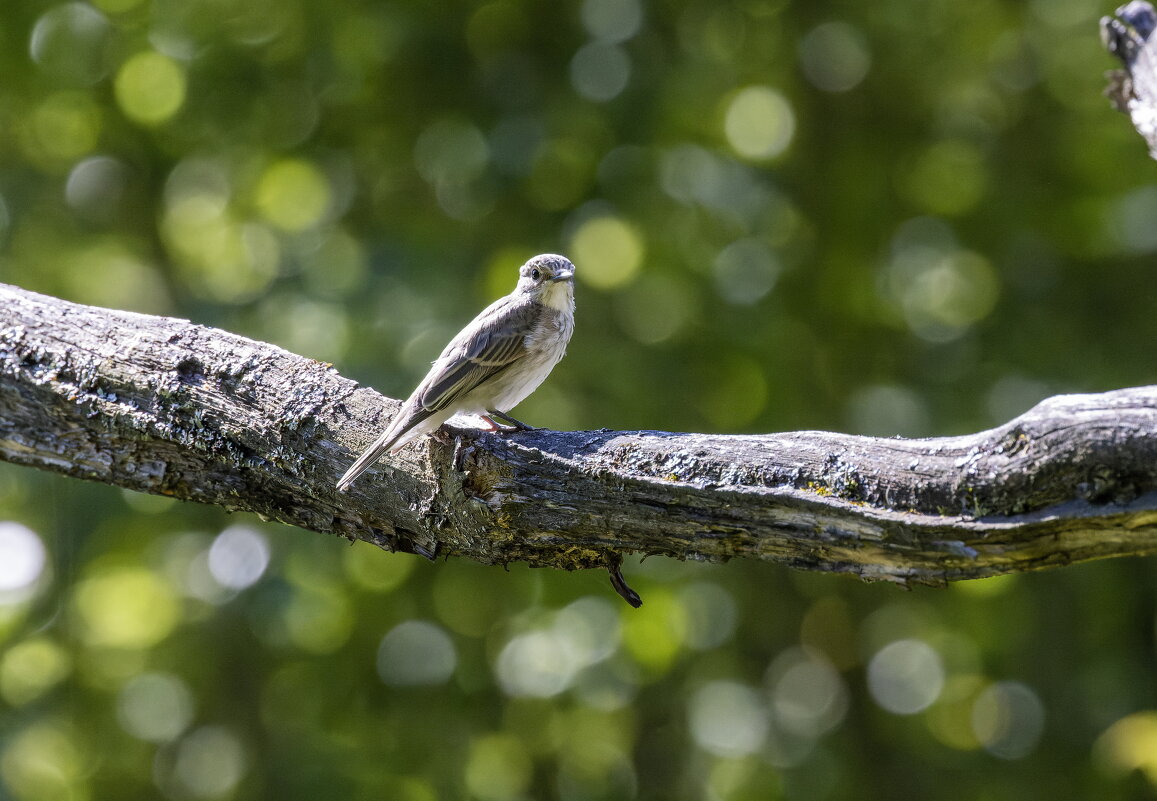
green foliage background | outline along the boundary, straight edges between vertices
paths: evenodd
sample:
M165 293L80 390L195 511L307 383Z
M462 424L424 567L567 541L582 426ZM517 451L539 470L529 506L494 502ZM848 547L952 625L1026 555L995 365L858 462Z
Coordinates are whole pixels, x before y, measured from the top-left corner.
M388 394L405 395L446 340L483 305L512 286L517 264L537 251L563 251L578 264L578 329L566 360L518 415L541 426L745 432L810 428L908 436L960 433L1002 422L1052 393L1111 389L1154 381L1157 172L1137 135L1105 102L1096 17L1111 10L1085 0L828 2L623 0L451 2L340 0L5 0L0 18L0 280L77 301L192 318L324 360ZM423 561L202 508L0 465L0 798L31 799L793 799L1153 797L1157 776L1153 562L1104 563L911 593L761 564L696 565L653 559L626 570L646 605L633 611L612 594L605 577Z

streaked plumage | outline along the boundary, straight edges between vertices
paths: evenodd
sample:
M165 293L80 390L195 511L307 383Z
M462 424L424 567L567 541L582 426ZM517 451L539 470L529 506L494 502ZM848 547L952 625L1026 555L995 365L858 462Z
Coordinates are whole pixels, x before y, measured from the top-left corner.
M563 256L546 254L534 257L520 268L518 282L513 292L488 306L448 344L381 436L357 460L336 484L339 490L346 491L355 479L388 452L395 452L409 442L436 429L456 413L479 414L493 424L492 415L521 426L506 414L540 385L564 354L573 330L573 264Z

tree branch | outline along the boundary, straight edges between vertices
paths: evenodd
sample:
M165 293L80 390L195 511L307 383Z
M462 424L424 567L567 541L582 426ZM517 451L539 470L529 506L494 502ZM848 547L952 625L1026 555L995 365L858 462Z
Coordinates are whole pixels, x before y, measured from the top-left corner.
M1136 129L1147 142L1151 156L1157 159L1157 42L1151 37L1157 27L1157 16L1152 5L1142 0L1135 0L1117 9L1116 17L1106 16L1100 20L1102 41L1107 50L1122 62L1124 69L1107 72L1109 84L1104 92L1116 109L1129 114Z
M409 447L372 470L345 496L334 489L334 481L383 426L398 404L338 375L334 368L269 345L181 320L87 307L0 284L0 459L123 487L257 513L265 518L426 556L457 555L494 565L515 561L567 569L606 566L616 575L618 555L626 551L714 561L743 557L771 560L799 568L926 585L1108 557L1157 553L1157 386L1051 398L1004 426L972 435L922 440L883 439L819 432L732 436L646 431L527 432L504 436L459 427Z

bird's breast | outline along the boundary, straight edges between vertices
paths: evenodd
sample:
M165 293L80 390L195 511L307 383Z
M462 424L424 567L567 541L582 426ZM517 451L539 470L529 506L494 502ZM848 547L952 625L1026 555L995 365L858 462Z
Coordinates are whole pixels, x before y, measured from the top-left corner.
M546 306L540 306L541 312L529 330L524 341L525 353L520 359L489 382L478 396L485 410L495 408L507 411L516 405L539 386L563 356L574 328L573 317L570 313L556 310Z
M561 311L544 305L541 313L527 335L525 342L529 357L544 357L551 367L563 356L574 329L574 319L570 311Z

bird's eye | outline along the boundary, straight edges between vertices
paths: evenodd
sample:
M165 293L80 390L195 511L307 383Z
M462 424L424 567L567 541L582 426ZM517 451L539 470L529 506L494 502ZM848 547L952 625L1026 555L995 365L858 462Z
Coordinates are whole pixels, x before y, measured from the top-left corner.
M530 275L533 280L538 281L542 275L538 269L532 269Z

